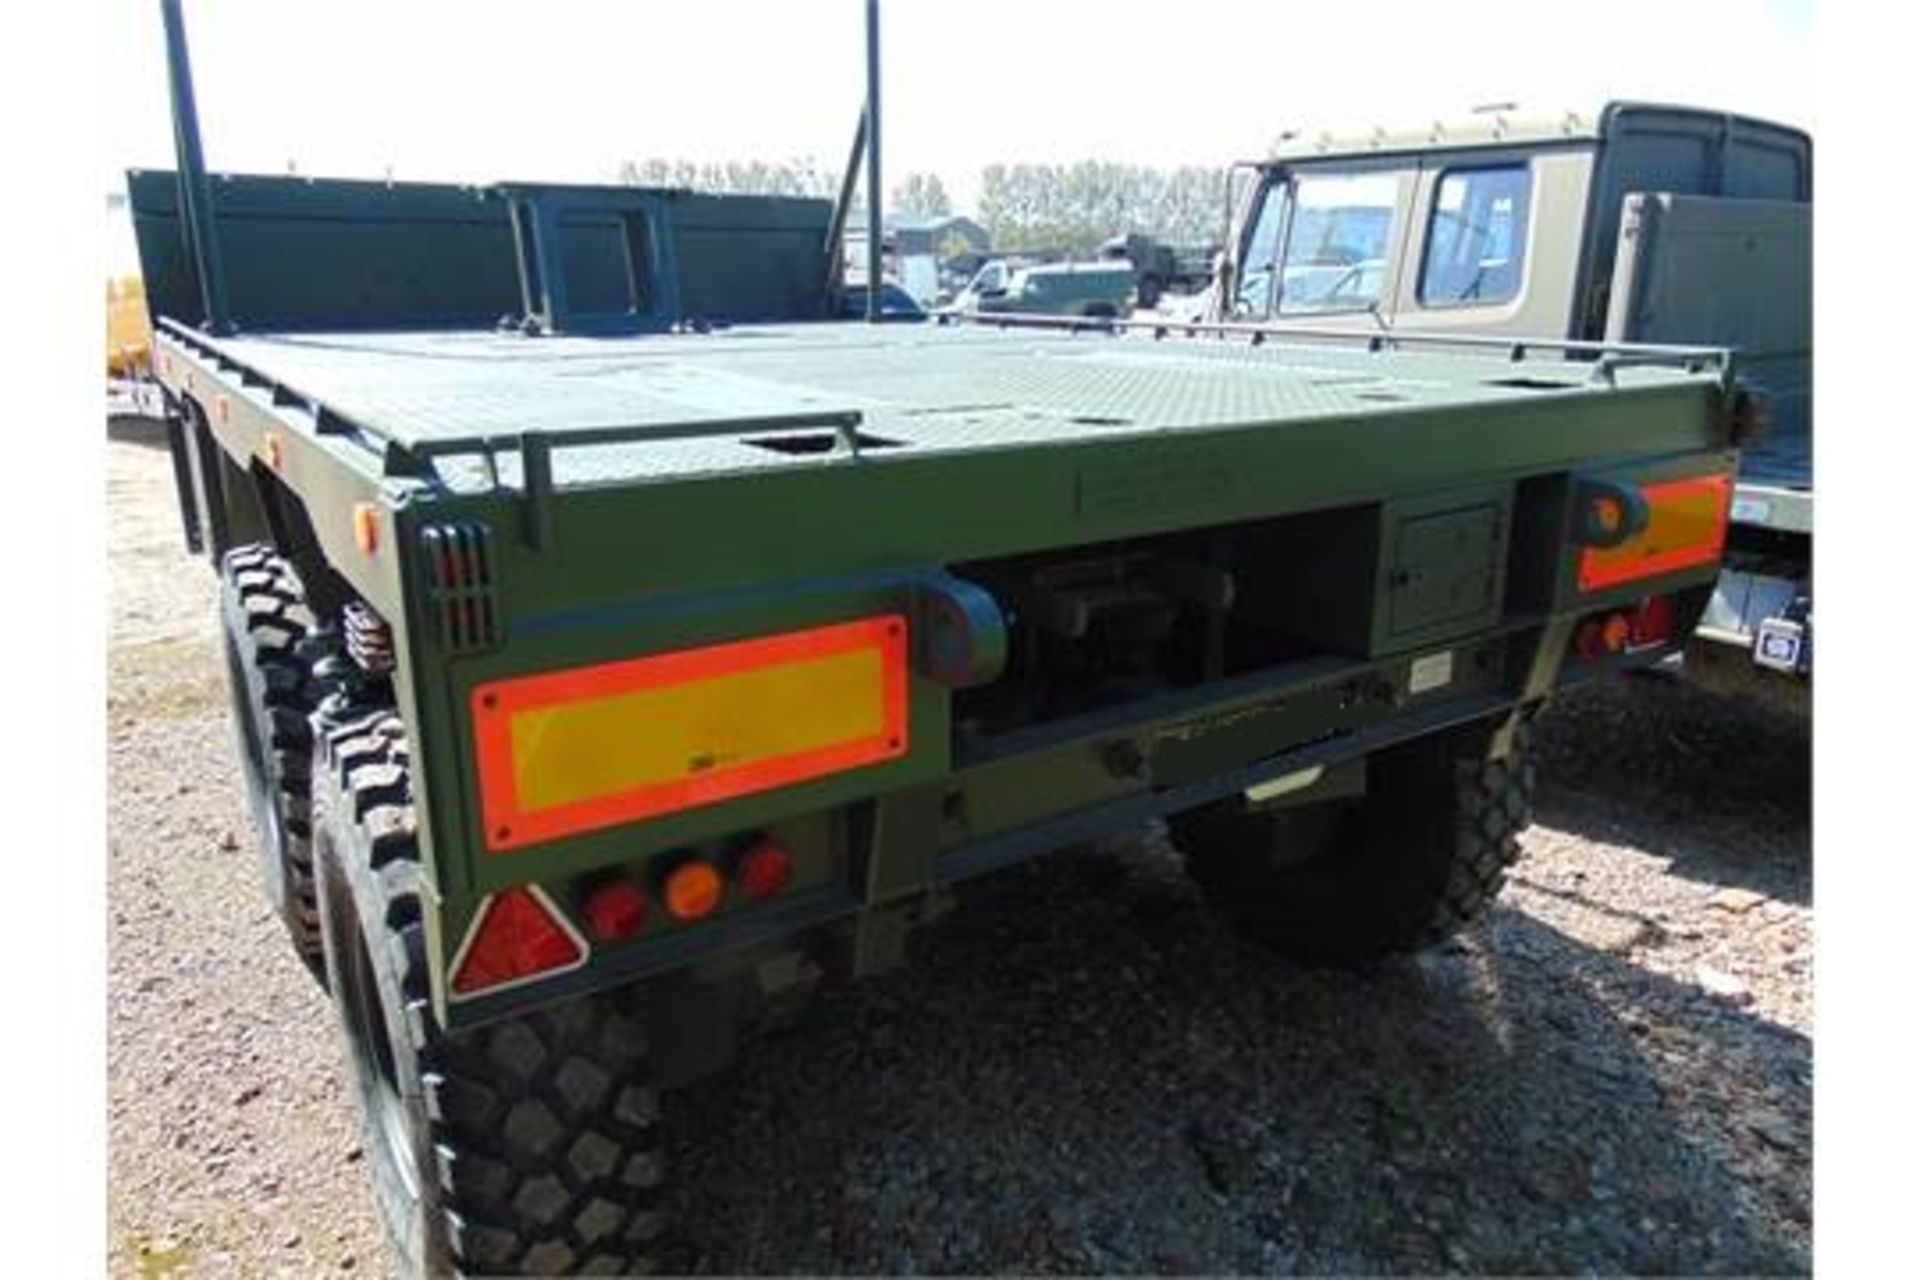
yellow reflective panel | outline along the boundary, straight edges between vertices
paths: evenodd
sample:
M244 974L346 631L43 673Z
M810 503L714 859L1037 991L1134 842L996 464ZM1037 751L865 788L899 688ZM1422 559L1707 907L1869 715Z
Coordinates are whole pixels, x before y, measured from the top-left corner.
M515 791L520 811L528 812L684 780L717 770L741 768L846 742L876 738L884 732L886 715L882 652L876 648L864 648L665 686L516 711L511 715L510 734Z
M1649 508L1647 528L1615 548L1587 548L1581 556L1579 577L1582 590L1590 590L1711 562L1719 557L1722 549L1731 482L1727 476L1713 476L1648 487L1645 491Z

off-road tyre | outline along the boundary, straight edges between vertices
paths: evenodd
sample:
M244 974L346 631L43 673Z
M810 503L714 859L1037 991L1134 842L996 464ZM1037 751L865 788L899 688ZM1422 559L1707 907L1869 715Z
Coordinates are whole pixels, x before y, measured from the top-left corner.
M1483 724L1415 740L1369 756L1365 797L1259 809L1237 796L1170 819L1171 835L1203 893L1242 936L1276 953L1309 964L1355 967L1440 944L1477 919L1496 898L1519 851L1518 834L1530 823L1535 775L1530 731L1519 725L1507 756L1488 758L1491 730Z
M311 849L311 767L313 740L309 719L323 693L313 671L316 623L299 577L289 563L263 544L229 550L220 562L221 604L228 683L244 783L256 830L263 876L298 957L315 977L325 983Z
M405 1275L632 1274L648 1271L666 1225L661 1207L663 1166L655 1091L647 1084L648 1054L637 994L632 988L572 1000L466 1031L445 1032L432 1015L422 913L421 877L404 726L397 715L381 712L328 734L316 780L316 856L325 951L354 1091L361 1106L364 1153L382 1221Z

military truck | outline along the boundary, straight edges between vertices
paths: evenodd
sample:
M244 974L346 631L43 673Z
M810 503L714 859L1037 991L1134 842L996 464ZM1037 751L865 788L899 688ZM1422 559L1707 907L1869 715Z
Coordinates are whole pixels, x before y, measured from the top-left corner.
M1687 671L1709 684L1803 710L1810 708L1812 647L1811 270L1811 140L1796 128L1740 116L1675 106L1614 102L1594 112L1526 116L1503 104L1452 122L1404 130L1300 131L1284 134L1253 170L1232 233L1234 284L1213 314L1277 325L1372 333L1406 327L1437 333L1710 344L1736 349L1742 376L1768 398L1768 427L1743 455L1725 569L1686 658Z
M1290 347L1260 324L1161 326L1005 315L904 326L837 320L835 209L821 201L515 182L477 188L206 173L176 0L166 0L180 169L129 175L187 542L218 574L236 741L269 897L336 1011L379 1213L405 1273L636 1272L661 1261L664 1101L725 1065L743 1036L792 1012L821 981L885 972L968 878L1166 816L1200 890L1255 944L1309 963L1364 964L1435 944L1486 910L1514 857L1533 789L1528 723L1559 687L1661 659L1696 620L1712 590L1749 403L1717 350L1414 338Z
M1165 293L1190 294L1206 289L1212 282L1217 247L1198 245L1170 245L1140 231L1112 237L1101 245L1098 256L1104 261L1127 261L1135 271L1138 306L1150 309L1156 307Z

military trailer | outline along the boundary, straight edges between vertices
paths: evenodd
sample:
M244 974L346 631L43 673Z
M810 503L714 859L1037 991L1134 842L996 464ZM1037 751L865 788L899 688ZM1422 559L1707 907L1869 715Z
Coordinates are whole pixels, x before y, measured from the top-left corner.
M1528 723L1557 689L1671 654L1711 595L1749 403L1720 351L1624 345L1499 344L1445 338L1292 346L1255 323L1168 327L1008 316L908 326L841 321L827 280L836 211L823 202L520 183L471 188L206 174L176 5L167 0L180 171L129 177L188 544L218 572L238 750L270 898L337 1013L379 1212L405 1273L635 1272L660 1261L663 1100L724 1066L745 1034L791 1013L820 981L885 972L969 877L1166 817L1200 890L1254 943L1305 963L1362 964L1436 944L1486 909L1514 857L1533 789Z
M1704 682L1803 710L1809 709L1812 655L1811 260L1811 140L1796 128L1735 115L1675 106L1615 102L1595 112L1534 116L1501 105L1455 121L1402 130L1298 131L1283 135L1254 170L1232 234L1235 282L1213 314L1274 324L1369 333L1409 326L1423 332L1608 341L1703 343L1735 349L1742 378L1767 396L1767 427L1743 453L1724 573L1686 656L1687 670Z

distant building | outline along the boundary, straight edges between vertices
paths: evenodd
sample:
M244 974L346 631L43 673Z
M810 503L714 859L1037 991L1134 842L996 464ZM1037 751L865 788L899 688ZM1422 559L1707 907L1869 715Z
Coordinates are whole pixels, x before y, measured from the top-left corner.
M991 238L984 227L971 219L955 215L924 217L892 214L883 223L883 272L923 305L932 302L938 293L942 251L951 249L955 241L967 246L961 257L977 257L988 252ZM845 236L847 278L850 283L864 282L866 267L866 228L864 215L857 210L849 215Z
M887 234L896 240L902 253L929 253L938 256L951 240L958 239L969 253L986 253L990 245L990 237L986 229L972 219L957 215L946 215L934 217L914 217L896 214L886 221Z
M965 251L980 254L990 253L991 237L987 230L972 219L958 215L927 217L889 215L883 223L884 246L889 250L910 254L937 254L955 237L965 245ZM863 213L856 209L849 214L846 229L847 244L865 247L866 221Z

